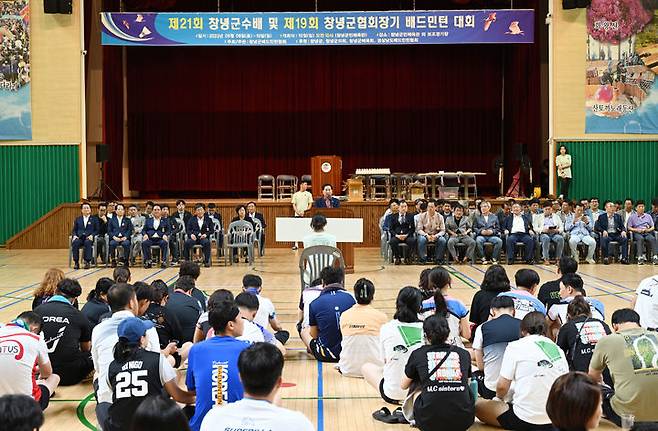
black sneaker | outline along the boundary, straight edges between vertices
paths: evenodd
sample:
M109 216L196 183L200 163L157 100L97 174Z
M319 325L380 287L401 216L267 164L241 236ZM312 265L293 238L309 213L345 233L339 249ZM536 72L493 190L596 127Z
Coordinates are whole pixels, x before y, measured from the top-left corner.
M112 259L111 263L111 267L114 268L117 266L117 261L114 259Z
M80 268L79 262L75 262L74 265L74 270L79 270Z

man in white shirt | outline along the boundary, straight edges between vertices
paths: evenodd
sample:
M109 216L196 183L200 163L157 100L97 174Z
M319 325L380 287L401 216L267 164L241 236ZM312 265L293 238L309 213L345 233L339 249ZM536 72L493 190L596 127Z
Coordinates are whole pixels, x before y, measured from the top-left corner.
M134 288L125 282L113 285L108 292L108 301L113 313L112 317L103 321L94 327L92 334L92 347L91 351L95 369L94 380L94 387L97 401L96 412L98 423L105 423L112 400L112 390L107 383L108 367L114 359L113 351L118 340L117 329L121 321L127 318L137 316L139 306ZM149 343L145 350L156 352L161 352L158 334L155 328L151 328L145 333ZM166 357L177 349L175 343L171 343L162 352Z
M605 314L604 305L598 299L587 297L583 286L584 284L582 278L576 274L564 274L560 282L560 293L561 301L550 306L547 313L547 318L551 329L550 336L555 339L560 328L563 325L568 322L567 309L569 304L575 296L583 295L590 306L593 318L603 321L605 320Z
M543 264L547 264L549 259L550 242L555 243L555 259L559 261L562 255L564 247L564 238L563 234L564 230L562 220L558 215L553 213L552 205L550 201L545 201L543 205L543 212L532 216L533 222L533 229L539 236L539 240L541 244Z
M634 298L632 306L636 312L640 315L640 325L644 328L655 331L658 331L658 275L654 275L641 281L636 291L636 297Z
M265 343L257 343L239 353L238 368L244 391L244 398L233 403L215 407L208 412L202 422L201 431L228 431L247 428L254 431L288 431L292 430L301 431L314 431L313 425L303 414L283 408L278 406L280 399L279 389L282 383L282 372L284 364L283 355L273 345Z
M21 313L15 320L0 328L0 338L3 342L0 346L0 396L11 394L17 394L30 396L38 403L43 411L47 408L51 395L55 392L60 380L59 376L52 373L52 366L48 354L48 349L43 338L38 335L41 331L42 319L40 315L30 311ZM38 365L40 380L35 379L36 369Z
M294 217L304 217L305 212L311 209L313 202L313 196L308 190L307 192L308 184L305 180L300 183L300 190L294 193L291 200L294 212ZM296 242L292 248L293 250L297 250L298 246L298 242Z
M476 416L485 424L512 430L554 430L546 411L547 398L552 385L558 377L569 372L569 366L562 350L544 335L547 329L544 317L540 312L532 312L525 316L520 325L522 338L508 344L504 355L496 388L496 400L476 402ZM511 393L510 405L500 400L507 400ZM513 395L509 390L514 383Z

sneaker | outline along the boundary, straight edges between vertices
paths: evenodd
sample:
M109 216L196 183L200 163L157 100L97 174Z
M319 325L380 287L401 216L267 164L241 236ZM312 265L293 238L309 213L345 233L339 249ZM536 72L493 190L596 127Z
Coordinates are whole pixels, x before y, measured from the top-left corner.
M646 260L647 259L643 256L642 256L638 258L638 265L644 265L644 264Z
M486 258L482 258L484 259L481 259L480 263L483 265L488 265L489 263L489 262Z
M498 264L498 260L496 259L492 259L491 262L492 264L496 265Z
M292 248L292 250L298 250L298 246L297 245L293 245Z
M80 269L80 265L79 262L75 262L74 265L74 270L78 270Z
M610 263L610 261L608 257L605 257L603 260L603 264L605 265L609 265Z
M628 259L626 259L622 258L620 261L621 264L624 265L628 265L629 263Z
M593 259L586 259L586 262L589 264L596 264L596 261Z
M652 261L652 262L654 265L658 265L658 255L654 255Z

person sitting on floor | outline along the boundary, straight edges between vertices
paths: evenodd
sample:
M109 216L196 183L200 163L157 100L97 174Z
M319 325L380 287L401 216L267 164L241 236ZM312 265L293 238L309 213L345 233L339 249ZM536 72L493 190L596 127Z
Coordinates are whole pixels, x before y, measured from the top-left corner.
M546 403L550 389L556 379L570 370L564 354L558 346L545 336L547 329L545 318L541 313L533 312L525 316L520 325L521 338L508 344L503 357L499 378L496 385L496 400L479 400L476 404L476 416L485 424L510 430L524 431L553 430L551 423L546 411ZM514 390L509 401L510 389L514 384Z
M262 279L259 275L247 274L242 278L242 291L255 295L258 299L259 307L253 322L266 329L271 327L277 340L284 344L289 340L289 332L284 329L277 318L275 306L270 299L262 295Z
M496 395L496 387L499 377L504 353L509 343L518 340L520 332L520 320L515 317L514 301L510 297L504 296L498 296L491 302L491 319L477 327L472 345L478 370L474 374L478 384L478 394L485 399L493 399Z
M66 278L59 282L54 296L34 310L43 319L42 332L48 348L53 370L60 378L60 386L70 386L80 383L94 368L90 352L91 348L91 325L83 313L71 305L82 294L82 288L77 280Z
M344 273L343 269L334 267L326 267L321 272L323 287L321 294L309 305L309 327L302 330L301 337L304 344L317 360L323 362L338 362L340 357L342 336L339 324L340 315L353 306L356 302L353 296L343 288Z
M571 372L559 377L553 384L549 393L546 408L547 413L557 431L566 431L577 430L590 431L598 428L602 412L601 404L602 400L601 392L596 382L586 374L581 372Z
M354 284L354 295L358 303L340 315L340 328L342 336L340 357L338 368L342 375L353 377L362 377L361 367L365 362L383 366L379 352L379 335L381 327L388 321L386 314L374 308L371 304L374 298L375 286L369 279L361 278Z
M34 291L33 295L32 310L48 300L54 295L58 284L61 280L65 278L65 275L63 271L57 268L50 268L45 274L43 279L36 289Z
M497 296L508 296L513 299L515 312L514 316L520 320L527 314L534 311L540 312L544 315L548 314L546 308L539 299L534 296L534 294L540 281L538 273L531 269L525 268L517 271L515 275L515 279L516 289L501 293Z
M420 290L410 285L399 290L396 300L396 310L392 320L382 326L379 337L381 360L383 366L373 363L364 363L361 369L362 374L369 385L378 391L382 399L389 404L400 405L406 397L407 392L400 387L405 367L412 352L423 345L423 322L418 318L422 305L422 294ZM396 409L392 414L386 406L373 413L373 419L390 423L399 423L403 418L401 408Z
M589 375L597 382L601 382L603 378L603 370L608 369L615 384L614 391L608 388L603 390L603 412L607 419L621 427L621 416L627 414L635 415L635 422L658 422L658 389L658 373L651 371L656 369L656 358L658 342L658 333L639 326L639 315L631 309L619 309L612 314L611 322L615 333L601 338L596 345L589 365Z
M81 311L89 321L91 330L101 321L101 317L111 311L111 309L107 301L107 295L109 290L114 283L114 281L107 277L102 277L97 281L94 289L90 290L87 297L87 301L84 305Z
M568 320L568 304L577 296L583 296L592 309L592 316L597 319L603 321L605 312L603 303L595 298L587 297L583 286L584 284L582 278L576 274L567 274L562 277L560 285L560 291L561 301L553 305L548 309L547 318L550 323L551 329L550 336L555 340L558 331Z

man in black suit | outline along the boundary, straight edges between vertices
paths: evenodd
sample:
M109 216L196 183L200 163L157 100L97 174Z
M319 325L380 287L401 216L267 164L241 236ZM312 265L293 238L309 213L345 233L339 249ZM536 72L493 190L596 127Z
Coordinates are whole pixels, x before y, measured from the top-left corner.
M168 246L168 240L171 234L171 228L168 220L162 217L162 210L160 204L154 204L152 212L153 217L147 219L143 230L142 253L144 260L144 267L148 269L152 266L150 246L155 245L160 247L162 259L161 268L167 268Z
M614 241L618 243L620 248L622 264L628 264L628 240L626 232L624 228L624 223L621 216L615 212L615 205L610 201L606 201L605 206L605 213L600 215L596 221L594 229L600 236L600 245L603 258L603 263L607 266L610 262L609 256L610 254L610 242Z
M406 201L402 200L399 204L399 209L398 214L390 214L388 222L390 229L391 236L389 243L392 250L396 265L401 264L401 254L399 244L404 243L409 247L409 255L413 249L414 251L416 246L415 227L414 216L407 213L408 207ZM410 264L410 257L408 254L405 260L405 264Z
M109 238L109 251L112 261L112 267L116 267L115 249L120 245L124 251L123 258L123 265L128 265L128 260L130 253L130 243L133 231L133 226L130 218L125 216L125 207L122 203L115 204L115 216L109 220L108 226Z
M259 249L261 255L263 254L265 238L265 229L267 226L263 214L256 211L256 206L255 202L251 201L247 205L247 218L254 220L253 224L256 225L255 221L256 219L260 221L262 228L258 239L259 241Z
M506 236L506 244L507 264L510 265L514 262L514 250L516 242L522 242L525 247L525 254L524 259L527 264L533 264L533 255L535 248L533 236L535 235L532 225L531 215L527 214L523 214L520 204L516 202L511 206L511 214L505 218L502 228Z
M315 201L315 208L336 208L340 207L340 202L337 198L333 197L333 190L331 184L324 184L323 187L323 195Z
M80 268L79 261L79 247L84 247L84 264L85 270L89 268L93 258L92 253L92 249L95 237L98 233L98 223L95 217L91 216L91 208L89 203L85 202L81 204L81 213L83 214L75 219L72 234L72 254L76 270Z
M204 266L210 267L211 255L210 235L214 232L214 225L212 221L209 217L205 217L205 206L201 203L197 203L195 206L195 217L190 218L186 229L187 237L184 247L184 255L186 260L190 260L190 250L195 245L200 245L203 247L204 259Z

